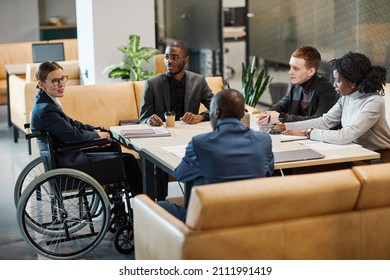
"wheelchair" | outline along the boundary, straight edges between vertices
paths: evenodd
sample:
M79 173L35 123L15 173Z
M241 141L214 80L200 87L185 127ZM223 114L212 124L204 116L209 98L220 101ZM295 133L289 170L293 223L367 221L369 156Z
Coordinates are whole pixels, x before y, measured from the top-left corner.
M52 259L59 259L63 260L79 258L91 251L102 241L108 231L115 234L114 239L114 244L117 251L122 254L131 254L134 250L133 225L133 215L130 203L131 194L129 181L133 178L126 178L120 143L113 139L97 139L89 142L67 145L54 149L51 135L43 131L26 134L26 139L30 140L36 138L40 151L40 157L32 161L22 170L15 184L14 201L17 208L17 222L23 239L39 254ZM88 152L97 150L106 145L110 145L110 152L114 151L116 156L69 167L63 168L58 167L57 156L69 152L81 150Z

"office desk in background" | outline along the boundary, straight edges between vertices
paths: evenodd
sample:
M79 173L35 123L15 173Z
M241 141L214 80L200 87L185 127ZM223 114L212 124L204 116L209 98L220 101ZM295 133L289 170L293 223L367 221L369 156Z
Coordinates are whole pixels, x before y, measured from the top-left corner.
M212 130L209 122L203 122L193 125L189 125L177 120L174 128L169 128L172 136L164 137L126 139L122 139L126 146L137 151L142 159L142 169L144 193L153 199L155 196L154 168L156 165L173 177L174 170L181 161L181 157L184 153L183 149L194 136L202 133L206 133ZM369 150L357 145L353 145L343 146L320 143L328 148L321 148L319 152L326 157L319 159L294 161L279 163L275 163L275 169L285 169L346 162L372 160L380 158L380 154ZM279 145L273 148L273 152L294 151L311 148L309 144L304 144L297 141L291 141L287 142L283 142ZM115 138L120 139L120 130L125 128L125 126L116 126L110 128ZM176 148L179 149L177 153L171 151ZM317 141L308 141L314 145Z

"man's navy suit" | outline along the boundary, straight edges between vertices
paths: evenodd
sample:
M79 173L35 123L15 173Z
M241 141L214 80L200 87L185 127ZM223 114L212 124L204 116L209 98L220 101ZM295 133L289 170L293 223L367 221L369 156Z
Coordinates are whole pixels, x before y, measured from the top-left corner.
M249 128L242 125L240 121L234 118L227 118L219 121L215 130L209 133L194 136L186 148L185 156L175 170L175 178L179 181L185 182L194 180L194 185L201 185L245 179L258 178L272 176L274 171L274 159L272 149L271 139L268 134L261 132L256 132Z

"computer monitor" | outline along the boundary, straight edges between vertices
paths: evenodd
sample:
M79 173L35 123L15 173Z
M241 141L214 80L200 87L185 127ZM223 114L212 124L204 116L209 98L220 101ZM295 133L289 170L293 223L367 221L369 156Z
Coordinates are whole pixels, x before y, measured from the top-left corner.
M43 62L48 60L53 61L64 61L64 48L63 43L45 43L41 44L32 44L32 48L33 60L34 63L38 63Z

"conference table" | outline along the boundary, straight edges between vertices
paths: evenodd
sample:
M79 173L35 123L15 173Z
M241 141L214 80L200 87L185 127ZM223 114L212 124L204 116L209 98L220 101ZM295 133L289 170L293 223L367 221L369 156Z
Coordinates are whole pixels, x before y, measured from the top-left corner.
M174 170L178 165L184 155L186 146L193 136L211 131L210 122L203 122L192 125L184 123L180 121L175 121L175 127L167 128L171 135L162 137L128 138L122 136L121 131L127 128L145 128L150 125L145 124L141 124L126 126L115 126L110 128L114 138L118 139L125 146L138 152L142 161L142 169L144 193L153 199L155 198L154 168L156 165L174 178ZM342 145L336 145L319 142L318 141L304 140L284 141L282 135L282 142L273 145L273 153L287 153L290 151L300 151L310 149L314 150L322 154L323 158L311 159L302 159L293 161L275 162L275 170L280 170L294 168L337 163L359 161L368 161L375 160L380 158L380 154L364 148L358 144ZM257 126L255 124L256 120L254 116L251 117L251 128L256 130ZM189 190L191 184L186 187L185 195Z

